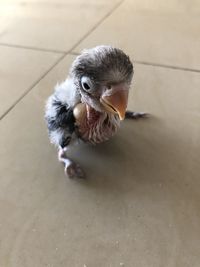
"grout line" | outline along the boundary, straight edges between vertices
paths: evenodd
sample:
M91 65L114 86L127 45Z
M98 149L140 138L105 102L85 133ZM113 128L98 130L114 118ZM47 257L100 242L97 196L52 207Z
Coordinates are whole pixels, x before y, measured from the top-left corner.
M58 50L48 49L43 48L31 47L27 46L19 45L4 43L0 43L0 46L2 46L16 48L25 49L38 51L45 52L59 53L62 54L67 52L65 51Z
M134 62L137 64L145 65L154 66L158 67L171 69L185 71L191 72L195 72L200 73L200 70L199 69L195 69L182 67L170 65L157 63L149 62L135 60Z
M46 76L60 61L67 55L63 54L48 70L47 70L47 71L36 81L20 96L5 112L0 116L0 120L1 120L17 105L31 90Z
M195 72L200 73L200 70L199 69L195 69L182 67L170 65L157 63L151 62L141 61L137 60L133 60L133 64L134 63L142 65L145 65L158 67L171 69L185 71L191 72ZM77 52L70 52L69 55L77 56L81 54Z
M125 0L121 0L104 16L88 31L90 32L88 32L73 46L72 47L68 52L69 53L71 53L80 43L94 31L99 25L113 13Z
M0 46L10 47L24 49L34 50L46 52L58 53L63 54L63 53L67 54L69 53L76 47L93 31L108 17L126 0L122 0L116 4L111 10L96 23L81 39L67 51L58 50L42 48L29 46L26 46L14 44L4 43L0 43Z
M77 56L81 54L77 52L72 52L74 51L68 53L70 54L68 55Z
M78 52L73 51L74 48L78 46L78 44L92 32L92 31L104 20L100 21L98 25L96 25L75 44L72 48L67 51L57 50L47 49L34 47L30 47L12 44L2 43L0 43L0 46L11 47L15 48L26 49L36 51L46 52L62 54L69 55L67 54L77 56L81 54ZM193 72L195 72L199 73L200 71L200 69L187 68L178 66L164 64L151 62L136 60L132 61L137 64L153 66L178 70ZM114 10L121 4L118 4L118 6L114 8L113 12ZM108 15L104 17L107 18L109 14L106 14ZM124 0L120 2L122 3Z

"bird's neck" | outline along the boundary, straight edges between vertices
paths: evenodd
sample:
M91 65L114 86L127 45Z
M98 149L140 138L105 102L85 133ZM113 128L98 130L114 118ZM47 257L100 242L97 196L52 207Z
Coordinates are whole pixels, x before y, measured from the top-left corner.
M104 112L100 112L96 110L92 107L86 104L86 108L87 116L88 123L91 123L95 121L99 120L99 119L102 115L106 115L105 114Z
M104 112L100 112L96 110L92 107L88 105L83 103L79 103L75 108L74 111L74 115L76 119L76 124L78 136L82 139L91 143L96 144L94 143L99 143L107 140L116 133L116 132L120 125L119 117L117 115L109 113Z

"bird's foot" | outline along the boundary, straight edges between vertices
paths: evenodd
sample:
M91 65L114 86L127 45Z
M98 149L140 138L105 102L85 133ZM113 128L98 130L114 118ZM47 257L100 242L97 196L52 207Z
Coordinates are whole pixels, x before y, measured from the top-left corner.
M85 174L83 170L81 169L80 165L74 162L66 156L66 149L60 148L58 152L58 158L60 162L64 163L65 166L64 171L65 169L65 174L70 178L85 178Z
M65 174L70 178L78 178L83 179L85 178L85 174L81 167L80 166L80 165L72 161L70 163L65 165Z
M149 117L149 114L144 112L140 112L126 111L125 116L126 119L136 119L136 120L140 118L145 118Z

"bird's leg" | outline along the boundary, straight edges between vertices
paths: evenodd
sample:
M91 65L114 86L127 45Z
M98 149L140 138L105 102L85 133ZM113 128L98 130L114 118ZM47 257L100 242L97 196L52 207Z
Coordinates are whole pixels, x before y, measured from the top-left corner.
M67 147L61 148L63 147L59 147L58 156L59 161L63 163L64 163L65 169L65 174L70 178L85 178L85 174L79 165L80 164L75 163L73 160L69 159L66 155Z
M127 110L125 114L125 119L134 119L145 118L149 116L149 114L144 112L135 112Z

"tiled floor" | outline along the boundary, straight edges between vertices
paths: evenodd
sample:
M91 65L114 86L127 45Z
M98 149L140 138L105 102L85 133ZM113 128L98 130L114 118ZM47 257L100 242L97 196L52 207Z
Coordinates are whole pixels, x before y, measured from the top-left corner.
M200 267L200 1L191 1L127 0L121 1L45 0L0 0L0 159L0 267L159 267ZM75 54L83 48L103 43L121 46L135 61L135 76L129 103L130 109L146 111L152 114L149 119L135 122L124 122L118 135L109 142L96 147L84 146L74 148L71 154L84 167L88 177L86 181L70 180L63 175L63 166L57 162L56 151L49 143L43 117L45 100L51 93L55 84L64 79Z

